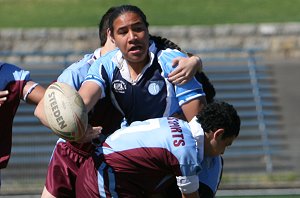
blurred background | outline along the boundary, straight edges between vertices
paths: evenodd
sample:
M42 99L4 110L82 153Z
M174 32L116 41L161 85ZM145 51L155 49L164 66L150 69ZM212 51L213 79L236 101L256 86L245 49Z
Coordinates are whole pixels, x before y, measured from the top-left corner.
M300 153L298 147L300 126L299 111L300 92L298 87L300 70L299 62L300 52L300 0L221 0L180 0L151 0L106 1L102 0L0 0L0 61L16 64L32 72L32 79L46 86L58 76L64 68L81 58L84 54L92 52L100 46L98 35L98 24L101 17L109 7L124 4L135 4L144 11L150 24L150 33L167 38L177 44L186 51L199 55L203 61L204 69L216 89L216 98L232 103L238 110L242 120L242 127L239 138L224 155L225 164L222 182L217 196L233 196L233 194L253 194L257 189L266 190L259 194L274 192L298 197L300 184ZM55 144L57 137L41 124L33 115L34 107L21 103L14 121L12 156L7 168L1 170L2 184L0 195L39 195L44 184L48 162ZM241 191L249 188L251 191Z

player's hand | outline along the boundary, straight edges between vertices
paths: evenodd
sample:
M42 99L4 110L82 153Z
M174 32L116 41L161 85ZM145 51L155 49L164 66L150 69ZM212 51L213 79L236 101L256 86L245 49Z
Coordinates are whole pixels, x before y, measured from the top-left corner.
M84 136L78 140L76 141L79 143L85 143L90 142L94 139L99 137L101 133L102 128L101 126L95 127L90 126L92 125L88 125L86 132Z
M9 93L8 90L2 90L4 91L0 91L0 107L7 99L7 97Z
M173 58L172 65L173 67L177 66L175 70L169 74L168 78L171 83L181 85L187 82L195 75L197 71L202 71L202 62L200 58L196 56L193 56L188 58L182 57L178 57L174 59Z

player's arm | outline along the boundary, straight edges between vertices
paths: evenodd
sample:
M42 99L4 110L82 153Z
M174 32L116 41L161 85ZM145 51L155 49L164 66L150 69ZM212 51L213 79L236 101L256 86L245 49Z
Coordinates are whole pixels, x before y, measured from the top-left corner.
M0 107L7 99L7 95L8 97L9 91L7 90L2 90L4 91L0 91Z
M192 55L193 56L187 57L177 57L173 59L172 64L172 65L177 68L168 75L168 79L171 83L180 85L185 83L189 81L191 78L195 76L196 72L202 72L202 68L203 66L200 57Z
M45 90L43 87L32 81L28 81L24 87L23 92L23 100L28 103L33 104L37 104L34 114L37 118L39 118L43 125L48 126L48 123L44 114L43 105L43 98L45 91Z
M84 136L76 142L78 142L82 143L89 142L94 138L98 138L102 128L100 127L93 127L89 125L86 131ZM50 126L47 120L44 109L44 98L42 98L40 102L38 104L36 108L34 113L35 115L40 121L43 125L49 128L50 128ZM84 89L85 89L84 86L80 87L84 90L81 90L82 93L86 93ZM93 90L91 87L87 86L86 85L87 89ZM92 104L88 104L86 105L93 106ZM95 93L93 92L91 91L91 93ZM83 94L83 96L87 96ZM90 90L86 91L89 92L89 91ZM101 95L101 90L100 93Z
M176 96L178 100L185 117L187 121L191 121L194 116L197 115L206 103L205 93L203 91L202 85L193 77L186 83L182 85L175 85L175 88ZM175 69L171 66L171 62L174 58L179 57L187 57L187 55L181 52L174 50L162 50L158 55L164 72L168 75Z
M207 104L205 96L200 96L200 97L187 102L182 105L181 108L183 112L185 117L188 122L192 120L192 118L198 114L203 108L206 104Z
M23 100L28 103L33 104L38 104L43 97L45 92L45 89L37 83L36 83L32 81L28 81L25 85L23 91Z
M46 117L44 110L44 99L43 97L37 105L35 109L34 114L40 121L43 125L49 128L50 128L47 120Z
M97 102L101 96L102 90L101 92L101 87L96 83L92 81L85 81L87 82L83 83L78 92L82 98L87 108L88 113L94 106Z
M96 83L87 81L89 82L83 83L83 84L78 92L81 96L87 108L88 112L91 110L91 109L96 103L99 98L101 93L101 89ZM42 124L49 128L49 124L46 117L44 110L44 99L42 98L38 104L35 110L34 115L39 119Z
M86 105L87 111L88 112L93 108L99 99L101 95L101 87L96 83L92 81L87 81L83 83L78 92L82 98L85 105ZM89 125L85 134L82 138L77 141L77 142L84 143L92 141L93 139L98 138L101 132L102 128L103 127L97 126L99 127L93 127L90 125Z

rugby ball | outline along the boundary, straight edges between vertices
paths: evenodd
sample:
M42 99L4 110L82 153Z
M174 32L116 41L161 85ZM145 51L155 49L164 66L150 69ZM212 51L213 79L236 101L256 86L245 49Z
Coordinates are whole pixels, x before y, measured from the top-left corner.
M86 108L84 103L81 97L75 89L71 86L65 83L55 82L49 86L46 90L44 97L44 110L49 126L53 131L57 135L62 138L69 141L76 141L84 135L87 128L88 122L88 117Z

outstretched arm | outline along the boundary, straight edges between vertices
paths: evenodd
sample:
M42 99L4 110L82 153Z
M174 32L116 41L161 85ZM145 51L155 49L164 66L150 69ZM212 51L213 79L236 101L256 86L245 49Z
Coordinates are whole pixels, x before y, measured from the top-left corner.
M101 94L101 90L98 85L94 86L92 85L95 84L91 82L87 82L82 85L79 91L78 91L82 98L89 112L96 103ZM98 137L101 132L102 127L94 127L88 126L88 127L85 134L81 139L77 141L82 143L91 141L93 139ZM44 99L42 98L40 102L38 104L36 108L34 113L35 115L40 121L43 125L49 128L50 128L50 126L47 120L44 110Z
M80 88L78 92L82 98L87 108L87 112L89 112L93 107L96 103L100 97L101 93L101 89L99 86L92 82L85 82ZM36 101L39 97L40 99L40 100L36 108L34 113L37 118L42 122L42 124L48 127L49 127L49 124L46 118L46 117L43 106L44 106L44 99L42 98L44 94L44 91L42 95L32 93L30 94L35 94L31 96L31 101L35 99Z
M83 83L78 92L82 98L87 108L88 113L94 106L100 98L102 92L100 87L95 83L91 81L86 81L88 82Z
M45 92L45 91L44 87L40 86L39 84L32 81L28 81L25 85L25 86L23 90L23 97L24 101L30 104L38 104L43 97Z
M49 128L50 128L48 121L47 122L46 116L44 110L44 99L42 98L40 102L38 104L35 109L34 114L40 121L43 125Z

